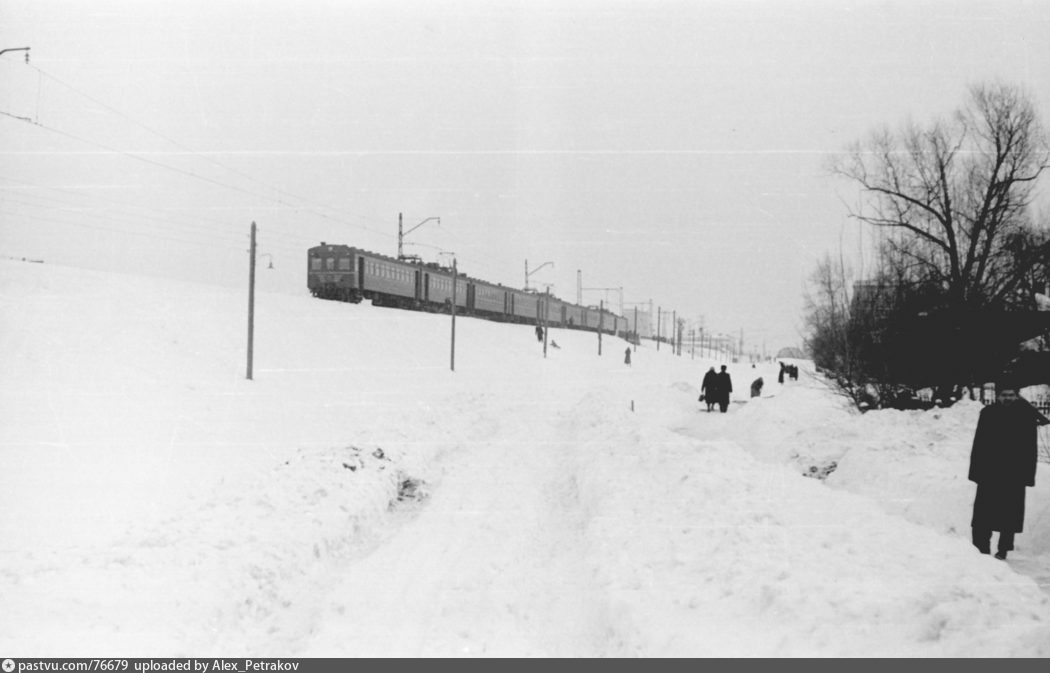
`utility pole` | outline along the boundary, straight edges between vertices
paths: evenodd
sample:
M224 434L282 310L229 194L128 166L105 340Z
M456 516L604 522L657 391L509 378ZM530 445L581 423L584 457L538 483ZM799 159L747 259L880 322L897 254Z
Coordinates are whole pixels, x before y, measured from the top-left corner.
M672 337L672 354L678 355L677 348L678 327L677 324L676 310L673 310L672 315L672 325L674 330L674 334Z
M543 318L544 334L544 358L547 358L548 340L548 317L549 307L550 287L548 286L545 293L544 300L544 306L542 314Z
M247 360L247 370L246 377L249 381L253 379L253 339L254 317L255 270L256 246L256 224L253 220L251 224L250 237L250 259L249 282L248 325Z
M636 353L637 345L640 340L638 333L638 327L637 323L638 315L638 309L636 305L634 308L634 338L633 349Z
M457 290L458 281L457 276L457 261L455 256L453 256L452 275L453 284L452 289L451 316L451 342L450 365L450 370L455 372L455 324L456 312Z
M400 260L404 259L403 250L403 237L406 235L411 233L427 222L432 221L437 221L440 225L440 217L429 217L420 222L409 230L408 232L403 232L402 219L402 213L399 213L398 238L398 259Z
M601 356L602 352L602 333L604 325L604 301L600 299L599 316L598 343L598 355Z
M662 322L662 307L658 306L657 309L658 320L657 321L657 336L656 341L657 351L661 350L660 349L660 341Z

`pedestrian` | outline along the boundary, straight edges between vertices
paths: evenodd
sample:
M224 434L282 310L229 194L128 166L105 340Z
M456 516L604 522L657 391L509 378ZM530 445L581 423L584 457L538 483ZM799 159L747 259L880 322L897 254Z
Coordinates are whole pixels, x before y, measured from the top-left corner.
M717 401L721 413L726 413L730 400L730 394L733 389L730 375L727 371L726 365L722 365L721 370L716 376L716 384L718 397Z
M750 388L751 396L752 398L761 396L761 391L764 384L762 377L760 377L753 381Z
M706 402L707 408L707 412L711 412L716 401L717 375L713 366L705 374L701 386L701 393L698 401Z
M625 351L625 359L624 361L627 366L631 366L631 348L627 347Z
M977 484L971 524L973 545L983 554L990 553L992 531L999 531L996 559L1006 560L1007 552L1014 549L1014 538L1023 528L1026 487L1034 486L1037 461L1037 425L1047 425L1050 421L1020 396L1017 384L1004 381L997 386L996 401L981 411L974 437L970 460L968 479Z
M543 328L541 325L537 324L535 329L535 333L538 341L541 342L543 341Z
M778 376L778 383L783 384L786 368L785 362L779 362L780 366L780 370Z

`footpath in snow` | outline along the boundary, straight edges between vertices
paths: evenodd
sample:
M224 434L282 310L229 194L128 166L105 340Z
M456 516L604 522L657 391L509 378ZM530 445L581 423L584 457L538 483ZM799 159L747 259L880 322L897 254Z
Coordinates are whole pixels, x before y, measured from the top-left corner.
M457 320L457 372L448 372L448 318L261 292L257 305L256 381L243 380L244 294L232 289L0 261L0 414L0 447L6 468L0 476L0 649L8 656L240 656L1047 656L1050 652L1050 599L1038 585L1050 547L1050 481L1042 463L1016 553L1005 563L977 554L967 539L973 489L964 472L978 406L965 404L943 411L854 413L807 369L800 381L778 386L775 365L729 365L738 392L728 414L706 414L696 400L698 381L711 362L642 345L626 368L622 340L606 338L600 358L595 335L560 330L546 360L529 327ZM766 382L764 398L747 400L747 386L759 374ZM825 481L801 476L813 466L826 473Z

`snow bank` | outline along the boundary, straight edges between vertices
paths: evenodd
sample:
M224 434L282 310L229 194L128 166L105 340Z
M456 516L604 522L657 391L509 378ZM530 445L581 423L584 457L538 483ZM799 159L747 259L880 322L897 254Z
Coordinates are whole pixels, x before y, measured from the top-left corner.
M546 360L529 327L457 320L457 372L448 371L449 318L261 292L257 299L255 381L244 380L245 296L219 287L0 261L0 414L4 471L0 473L0 649L18 656L203 655L400 656L1045 656L1050 653L1050 605L1038 586L1046 541L1045 489L1030 492L1029 528L1018 539L1017 558L1004 564L975 553L966 537L971 495L963 466L977 407L964 404L943 412L854 412L805 368L799 382L776 384L776 365L729 365L737 389L728 414L705 414L696 400L700 377L712 363L641 346L625 368L622 341L586 334L559 330ZM809 466L837 464L824 480L803 478ZM767 381L762 398L748 398L748 385L759 374Z

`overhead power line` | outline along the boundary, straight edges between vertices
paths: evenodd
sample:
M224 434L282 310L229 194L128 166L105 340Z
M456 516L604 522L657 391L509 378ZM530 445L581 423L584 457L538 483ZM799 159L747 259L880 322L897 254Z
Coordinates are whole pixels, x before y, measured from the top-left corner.
M192 155L200 158L215 166L251 181L277 193L299 200L303 204L287 204L270 195L256 195L267 199L274 200L290 207L301 208L324 208L338 212L338 208L317 202L279 187L218 161L206 154L194 149L164 133L153 128L94 96L34 65L29 65L41 75L61 85L135 125ZM313 210L314 214L351 226L358 226L336 220L323 213ZM376 219L360 215L350 214L354 217L372 222L382 223Z

